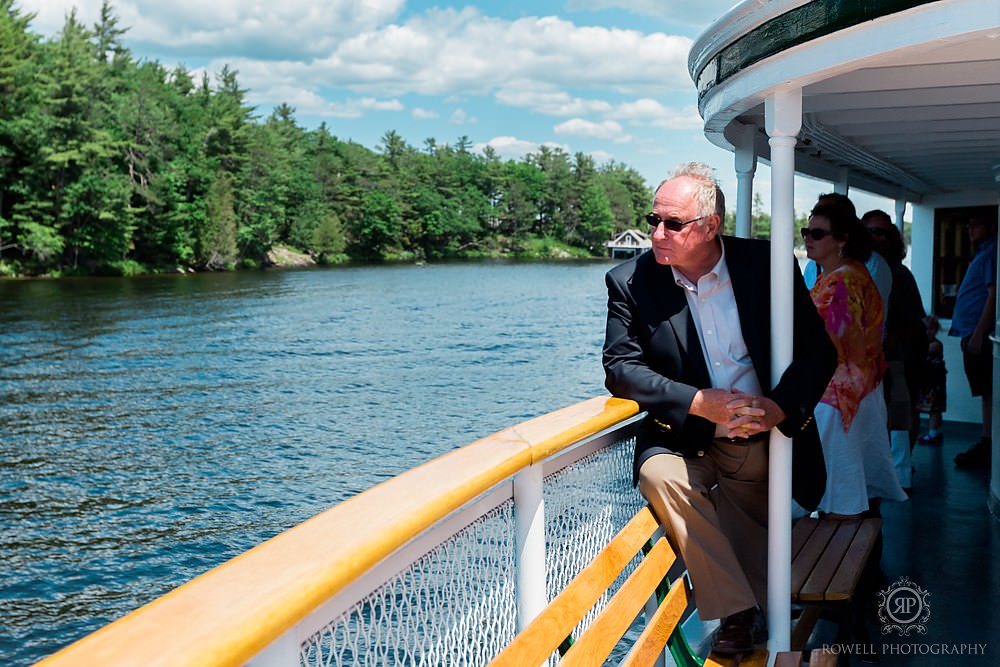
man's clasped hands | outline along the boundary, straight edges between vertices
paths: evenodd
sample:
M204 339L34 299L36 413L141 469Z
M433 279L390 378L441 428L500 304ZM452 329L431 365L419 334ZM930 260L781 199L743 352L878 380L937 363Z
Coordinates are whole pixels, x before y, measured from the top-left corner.
M702 417L717 424L722 424L728 431L725 437L734 438L748 438L769 430L784 420L785 415L781 408L772 400L766 397L723 389L710 388L699 390L695 395L688 413Z

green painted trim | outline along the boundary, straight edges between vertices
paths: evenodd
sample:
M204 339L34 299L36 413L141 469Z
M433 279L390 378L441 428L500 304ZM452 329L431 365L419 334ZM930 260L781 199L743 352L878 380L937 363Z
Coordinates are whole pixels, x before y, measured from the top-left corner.
M787 12L768 21L749 32L722 49L704 64L695 76L699 100L711 89L747 67L762 60L793 47L856 25L939 0L815 0ZM706 70L710 73L703 81Z
M699 656L695 654L683 632L682 628L678 625L668 640L667 647L675 663L676 667L703 667L705 661Z

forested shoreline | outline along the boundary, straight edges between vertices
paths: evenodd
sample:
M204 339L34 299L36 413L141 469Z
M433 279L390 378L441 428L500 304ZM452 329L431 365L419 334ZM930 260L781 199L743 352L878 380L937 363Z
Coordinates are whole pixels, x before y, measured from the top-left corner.
M179 270L219 270L262 265L271 250L282 245L306 253L321 263L489 257L587 256L604 254L603 243L619 230L640 226L652 193L638 171L619 163L597 165L591 156L544 147L518 161L502 159L488 147L479 154L465 135L446 145L427 138L419 150L388 129L376 151L338 137L324 124L310 131L297 124L294 109L284 103L264 117L248 104L236 70L226 67L211 77L134 58L122 42L125 32L108 1L103 4L99 21L88 28L71 12L59 34L49 39L31 32L32 15L21 11L14 0L0 0L0 276L101 274L120 275Z

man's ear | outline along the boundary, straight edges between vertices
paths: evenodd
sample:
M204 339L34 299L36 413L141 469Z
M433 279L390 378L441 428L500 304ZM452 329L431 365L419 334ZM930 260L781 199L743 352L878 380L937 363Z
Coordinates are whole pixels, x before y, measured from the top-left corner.
M706 233L709 239L713 239L720 234L720 224L721 222L717 214L712 214L705 219Z

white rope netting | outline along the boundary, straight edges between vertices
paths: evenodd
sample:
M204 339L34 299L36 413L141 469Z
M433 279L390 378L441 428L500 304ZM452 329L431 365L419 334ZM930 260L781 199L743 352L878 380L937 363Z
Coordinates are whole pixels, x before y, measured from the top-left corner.
M300 652L302 667L417 665L421 666L484 666L514 637L516 624L513 503L509 500L479 518L382 585L303 643ZM642 499L631 484L631 441L607 447L546 478L544 491L547 551L547 590L550 599L584 567L641 506Z

